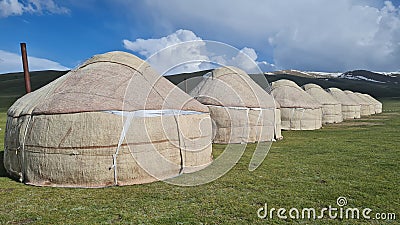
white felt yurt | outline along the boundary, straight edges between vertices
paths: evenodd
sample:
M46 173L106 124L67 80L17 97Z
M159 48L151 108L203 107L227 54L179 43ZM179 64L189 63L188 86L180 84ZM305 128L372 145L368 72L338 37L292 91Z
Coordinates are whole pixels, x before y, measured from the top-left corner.
M133 55L122 52L111 52L95 56L65 75L43 87L18 99L8 110L7 127L5 141L4 165L9 174L24 183L41 186L80 187L100 187L118 185L127 185L145 183L173 177L185 172L190 172L202 169L212 162L211 129L212 125L208 108L198 102L158 74L145 62Z
M363 94L367 99L374 104L374 109L376 114L381 113L382 113L382 103L376 99L371 96L367 94Z
M344 120L351 119L360 118L360 109L361 105L357 102L353 100L348 95L338 88L329 88L325 90L331 94L334 98L340 102L342 106L342 115Z
M357 92L354 93L360 98L363 99L365 103L368 103L369 110L369 114L371 115L376 113L375 110L375 103L371 101L368 97L361 93Z
M342 108L341 103L319 86L315 84L306 84L301 87L306 91L306 92L319 102L322 106L322 122L323 124L328 123L338 123L343 121L342 111L341 106Z
M283 79L285 80L279 80L272 83L272 94L277 102L278 101L281 107L280 111L281 113L281 119L282 129L287 130L311 130L318 129L322 127L322 105L318 102L292 81Z
M347 90L345 90L344 93L350 98L359 104L360 104L360 115L363 116L368 116L372 114L370 106L370 102L365 100L365 99L360 97L354 92Z
M200 102L209 107L211 117L213 121L213 143L248 143L273 141L275 134L275 108L274 99L248 76L245 72L235 67L220 67L203 76L202 80L189 94Z

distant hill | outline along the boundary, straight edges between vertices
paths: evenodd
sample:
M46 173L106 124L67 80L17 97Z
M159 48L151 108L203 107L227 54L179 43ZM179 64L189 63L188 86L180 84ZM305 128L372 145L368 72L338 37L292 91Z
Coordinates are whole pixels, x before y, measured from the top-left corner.
M399 84L400 82L400 74L392 73L380 73L363 70L354 70L356 71L352 71L346 72L339 76L339 78L351 79L356 80L362 80L379 83L388 83Z
M400 97L400 74L394 73L380 73L362 70L349 71L345 73L306 72L305 71L289 70L285 70L281 71L276 71L271 73L259 74L251 74L250 76L261 86L265 89L267 89L264 79L261 79L260 76L264 76L268 81L270 83L280 79L288 79L294 81L300 86L309 83L314 83L319 85L324 88L337 87L343 90L350 90L363 93L366 93L378 98L391 97ZM202 71L194 73L172 75L167 77L173 84L178 84L185 80L185 79L192 78L194 83L199 83L200 79L193 80L193 77L200 76L210 71ZM179 85L183 90L182 86L188 86L183 83ZM189 85L193 86L194 84Z
M324 88L335 87L345 90L350 90L369 94L377 98L392 97L400 97L400 74L396 73L381 73L362 70L349 71L344 73L335 73L309 72L289 70L277 71L273 73L257 74L249 75L265 89L268 89L268 84L265 83L264 76L270 83L280 79L289 79L301 86L308 83L316 83ZM10 73L6 74L0 74L0 109L6 109L18 98L25 94L25 90L23 73ZM184 90L189 91L201 81L201 76L211 71L209 70L190 73L186 73L166 76L166 78ZM69 71L50 71L41 71L31 72L31 82L32 90L36 90L63 75ZM185 83L185 80L191 81Z
M339 88L343 90L350 90L363 93L366 93L378 98L391 97L400 97L400 85L396 83L380 83L368 81L367 80L349 79L329 77L325 78L308 78L291 75L283 74L278 75L267 75L266 77L269 82L272 82L281 79L287 79L291 80L295 82L300 86L309 83L314 83L319 85L324 88L335 87Z
M277 71L269 73L264 73L267 75L290 75L308 78L340 78L354 80L362 80L379 83L393 83L397 84L400 80L400 72L385 73L381 72L375 72L364 70L358 70L350 71L343 73L314 72L310 71L286 70L280 70L282 71Z
M21 95L25 91L24 74L21 72L17 73L0 74L0 86L1 94L14 95ZM57 71L49 70L47 71L38 71L30 72L32 90L35 90L54 80L63 75L69 71Z
M188 93L189 92L194 88L198 85L197 84L201 82L201 77L211 71L212 70L203 70L205 71L201 71L190 73L185 73L174 75L165 76L168 80L176 85L186 92Z
M25 94L25 87L24 76L22 72L18 73L0 74L0 108L8 108L14 101L20 97ZM32 90L36 90L63 75L69 71L57 71L49 70L47 71L38 71L30 72L31 82L31 86Z

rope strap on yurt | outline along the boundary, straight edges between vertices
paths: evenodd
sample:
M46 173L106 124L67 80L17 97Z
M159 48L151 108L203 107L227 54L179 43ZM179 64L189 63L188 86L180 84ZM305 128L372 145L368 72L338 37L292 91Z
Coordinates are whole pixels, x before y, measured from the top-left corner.
M118 159L119 151L126 137L132 121L134 117L138 117L147 118L145 117L147 116L140 114L144 112L137 111L133 112L122 113L124 119L125 117L126 119L123 126L123 127L118 143L117 147L114 154L112 156L113 160L113 164L112 165L109 169L113 169L114 173L114 185L118 185L118 167L117 163ZM179 117L180 113L181 112L172 112L174 113L170 116L173 116L176 124L178 135L179 148L180 160L181 158L180 164L181 169L180 167L179 175L183 172L184 168L184 159L183 150L186 149L184 138L181 133L180 131L178 115ZM130 153L135 160L135 157L133 153L128 146ZM126 116L123 114L129 114Z
M176 124L178 135L179 150L180 152L179 151L181 161L180 162L180 167L181 167L179 171L179 174L183 174L182 173L184 169L184 156L183 156L181 139L181 134L179 126L178 118L176 117L179 116L174 114L173 116L176 123ZM184 146L184 148L185 150L186 148L186 146ZM184 144L184 142L183 140L183 146Z
M278 129L277 125L278 126L276 118L277 109L276 104L275 98L274 100L274 106L273 113L274 121L273 119L274 123L274 140L275 142L278 138Z
M211 72L208 73L203 76L203 80L199 83L199 87L195 89L197 89L197 91L196 96L200 96L200 91L203 89L207 82L207 79L214 79L213 73ZM200 86L201 84L201 88Z
M25 179L25 172L26 168L25 161L25 143L27 134L31 119L32 119L32 115L29 115L28 117L28 121L25 128L23 138L22 144L21 159L21 167L20 182L23 182Z
M300 130L302 130L302 122L305 110L305 108L302 108L301 107L302 111L299 122L300 124Z
M244 137L247 139L242 141L244 142L244 143L248 141L250 136L250 129L249 122L250 124L249 117L250 108L245 108L246 112L247 123L244 125L246 125L245 129L242 130L242 137ZM244 133L247 131L247 134Z
M292 112L290 113L289 120L289 128L291 131L292 127L292 118L294 117L295 109L296 108L292 108Z
M133 120L134 113L128 113L128 116L125 118L127 118L125 122L122 130L121 133L115 153L113 155L113 165L109 168L114 170L114 185L118 185L118 181L117 164L117 157L119 153L119 151L124 140L129 129L131 122L132 118Z

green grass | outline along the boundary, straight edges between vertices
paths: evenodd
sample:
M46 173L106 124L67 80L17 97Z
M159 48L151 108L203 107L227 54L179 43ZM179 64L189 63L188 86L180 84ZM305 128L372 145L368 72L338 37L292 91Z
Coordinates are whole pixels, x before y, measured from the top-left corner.
M22 184L0 175L0 223L21 224L37 223L42 224L110 224L114 223L149 224L267 224L274 223L317 224L337 224L341 222L348 224L379 224L383 223L398 224L400 213L399 187L400 183L400 99L386 99L384 103L384 113L357 120L326 126L316 131L283 131L284 140L274 143L267 157L261 166L253 172L249 172L247 168L255 145L249 145L243 157L231 171L221 178L208 184L194 187L179 187L160 182L141 185L95 189L82 189L35 187ZM349 220L333 220L326 218L322 220L284 220L276 218L272 220L262 220L257 217L256 211L266 203L271 208L313 207L319 210L330 205L336 207L336 200L340 195L347 198L349 207L370 208L375 212L383 212L396 213L397 221ZM0 112L0 146L2 146L5 126L5 112ZM216 156L223 151L224 145L213 145Z

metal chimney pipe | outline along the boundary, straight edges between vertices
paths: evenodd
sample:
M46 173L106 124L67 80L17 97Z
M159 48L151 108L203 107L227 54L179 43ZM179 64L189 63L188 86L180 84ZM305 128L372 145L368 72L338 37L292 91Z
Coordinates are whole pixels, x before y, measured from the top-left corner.
M26 93L30 93L31 91L31 87L29 71L28 62L26 47L26 43L20 43L21 49L22 60L24 73L25 85Z

